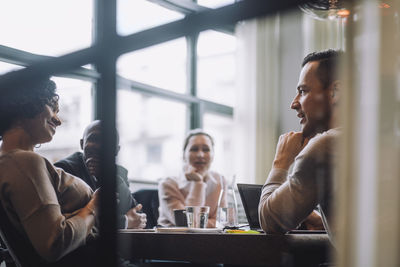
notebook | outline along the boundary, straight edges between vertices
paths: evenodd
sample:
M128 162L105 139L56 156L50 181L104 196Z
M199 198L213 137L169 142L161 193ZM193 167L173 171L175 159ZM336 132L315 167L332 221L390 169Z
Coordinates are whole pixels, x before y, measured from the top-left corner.
M260 199L262 187L264 185L252 184L237 184L238 189L242 202L247 219L249 223L250 229L260 231L261 229L259 222L258 211L258 207Z

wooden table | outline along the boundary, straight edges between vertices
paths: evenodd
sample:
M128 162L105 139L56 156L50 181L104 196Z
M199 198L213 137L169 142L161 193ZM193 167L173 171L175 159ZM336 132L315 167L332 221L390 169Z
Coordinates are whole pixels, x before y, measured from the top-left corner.
M120 231L118 235L120 245L118 250L123 258L134 260L135 259L177 260L188 261L196 263L220 263L238 265L253 266L318 266L318 264L329 261L329 254L331 247L327 234L295 234L277 235L255 234L232 234L188 233L168 233L138 232Z

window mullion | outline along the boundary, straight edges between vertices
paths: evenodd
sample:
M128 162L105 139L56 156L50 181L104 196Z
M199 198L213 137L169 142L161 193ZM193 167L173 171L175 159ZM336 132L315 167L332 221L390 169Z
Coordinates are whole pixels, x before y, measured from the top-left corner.
M187 70L188 76L187 74L188 79L187 84L188 84L189 94L197 98L197 48L198 34L194 34L187 37L188 53ZM202 119L203 107L202 103L192 103L190 106L190 110L188 119L189 121L188 125L190 129L201 128L202 126Z

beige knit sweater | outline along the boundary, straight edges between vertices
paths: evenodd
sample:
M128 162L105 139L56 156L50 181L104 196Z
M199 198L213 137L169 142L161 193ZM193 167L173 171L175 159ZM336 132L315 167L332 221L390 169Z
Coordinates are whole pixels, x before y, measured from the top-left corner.
M18 150L14 150L8 153L0 155L0 200L7 213L9 218L18 231L30 241L39 254L48 261L54 261L86 243L86 238L92 233L80 216L75 216L78 210L84 207L91 198L92 190L81 180L55 167L46 159L33 152Z
M295 160L292 173L289 176L286 170L276 168L271 170L267 180L262 190L259 207L260 224L267 233L284 233L297 227L313 210L317 206L319 206L325 228L332 239L334 235L335 228L333 224L332 208L334 191L336 187L333 177L334 164L338 157L335 147L341 132L337 129L331 129L331 130L315 136L299 154Z

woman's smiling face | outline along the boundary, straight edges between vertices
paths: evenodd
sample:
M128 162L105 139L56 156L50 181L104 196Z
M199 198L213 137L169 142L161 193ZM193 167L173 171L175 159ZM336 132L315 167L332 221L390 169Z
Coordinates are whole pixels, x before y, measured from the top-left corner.
M214 154L213 146L211 141L209 137L203 134L195 135L190 138L188 144L184 152L184 159L185 163L191 166L196 169L196 172L203 173L209 170L211 164L213 160Z
M56 132L56 128L62 123L57 115L59 111L58 106L58 102L59 101L55 100L51 103L45 105L41 113L40 113L33 118L24 120L22 127L25 128L25 131L30 134L32 142L35 144L50 142Z

